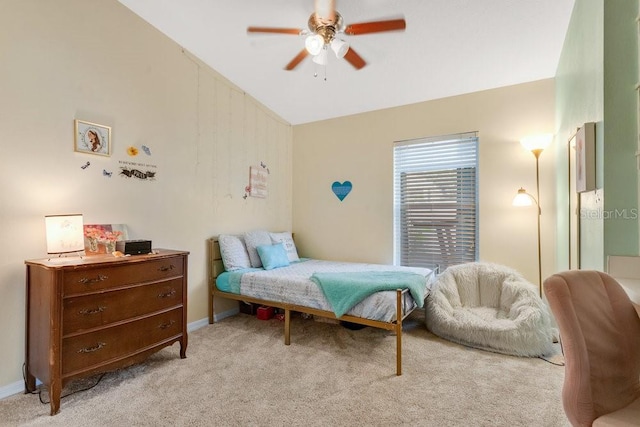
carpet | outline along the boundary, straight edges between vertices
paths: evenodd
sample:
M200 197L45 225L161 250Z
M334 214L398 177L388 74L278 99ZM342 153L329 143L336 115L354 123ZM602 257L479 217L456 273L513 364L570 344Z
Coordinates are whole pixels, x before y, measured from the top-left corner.
M330 425L503 426L568 426L562 407L560 394L565 369L540 359L504 355L465 347L442 339L428 332L419 316L406 321L403 336L403 376L395 376L395 338L390 332L368 327L359 331L292 315L291 346L283 345L283 323L278 320L261 321L252 316L240 314L190 333L186 359L180 359L178 344L162 350L141 364L106 374L95 388L72 394L62 400L60 414L49 417L49 405L41 404L37 395L18 394L0 401L0 425L13 426L114 426L268 426L295 425L325 426ZM97 377L72 382L63 390L63 394L91 385Z

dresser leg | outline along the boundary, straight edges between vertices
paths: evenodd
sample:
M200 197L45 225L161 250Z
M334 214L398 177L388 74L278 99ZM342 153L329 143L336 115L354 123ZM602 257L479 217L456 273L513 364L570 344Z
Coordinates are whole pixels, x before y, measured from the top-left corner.
M187 338L186 334L180 341L180 355L181 359L182 359L186 358Z
M59 412L60 408L61 390L61 386L60 382L56 382L52 381L49 387L49 392L50 404L51 410L50 415L55 415Z

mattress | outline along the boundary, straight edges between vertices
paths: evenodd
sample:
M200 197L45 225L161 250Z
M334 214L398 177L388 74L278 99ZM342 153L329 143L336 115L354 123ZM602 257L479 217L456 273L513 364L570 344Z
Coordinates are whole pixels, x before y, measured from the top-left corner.
M399 271L416 273L425 277L425 296L432 285L434 275L432 270L424 268L395 266L375 264L340 262L311 259L303 259L288 266L271 270L257 269L248 269L231 272L223 272L216 280L216 285L219 290L236 294L254 297L268 301L293 304L332 312L332 308L319 287L310 278L315 273L363 272L384 271ZM348 315L380 321L391 322L396 320L396 291L381 291L367 297L349 310ZM403 295L403 307L405 314L418 306L408 292Z

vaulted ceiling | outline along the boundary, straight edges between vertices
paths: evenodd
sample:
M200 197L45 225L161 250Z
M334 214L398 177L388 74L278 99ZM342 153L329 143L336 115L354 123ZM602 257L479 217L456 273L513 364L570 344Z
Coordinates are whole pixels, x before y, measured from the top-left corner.
M304 47L305 36L281 34L247 34L247 26L262 26L307 29L307 22L315 7L312 0L118 0L123 4L291 124L299 124L554 77L575 0L336 0L336 8L347 24L403 17L406 21L406 30L343 37L368 64L358 71L345 60L329 54L327 66L316 65L308 56L292 72L283 69Z

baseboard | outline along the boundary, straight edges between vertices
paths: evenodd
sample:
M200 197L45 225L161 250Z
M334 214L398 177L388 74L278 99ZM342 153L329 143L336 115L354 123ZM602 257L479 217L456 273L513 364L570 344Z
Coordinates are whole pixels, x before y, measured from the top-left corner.
M239 313L239 308L235 308L226 311L222 313L214 314L214 322L216 322L224 319L225 318L235 315Z
M23 393L25 390L24 385L24 381L21 380L16 382L0 387L0 400L19 393ZM203 327L208 325L208 317L192 322L187 325L187 331L192 332ZM218 321L231 316L238 313L240 311L237 309L232 309L214 316L214 320Z
M192 322L187 325L187 332L192 332L205 326L208 325L208 317L205 317L205 318Z
M24 386L24 382L22 380L2 387L0 387L0 400L19 393L23 393L25 390Z

